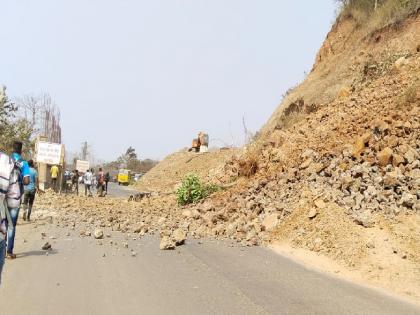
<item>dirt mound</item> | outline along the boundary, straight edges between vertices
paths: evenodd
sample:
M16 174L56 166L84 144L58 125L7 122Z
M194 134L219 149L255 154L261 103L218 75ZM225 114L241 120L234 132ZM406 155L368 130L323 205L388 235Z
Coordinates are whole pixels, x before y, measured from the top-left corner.
M186 150L180 151L170 155L167 157L151 170L142 178L137 185L138 190L166 193L174 192L176 185L189 173L195 173L205 181L211 181L215 183L219 183L224 175L223 168L225 164L238 150L227 148L225 149L219 149L204 153L187 152Z

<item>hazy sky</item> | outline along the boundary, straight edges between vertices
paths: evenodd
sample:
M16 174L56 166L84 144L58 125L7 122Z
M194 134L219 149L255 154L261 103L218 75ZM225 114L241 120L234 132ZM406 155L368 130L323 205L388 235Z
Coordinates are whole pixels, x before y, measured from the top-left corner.
M213 145L240 145L244 139L242 116L251 131L258 131L278 105L285 90L303 79L304 72L310 70L317 51L334 21L335 5L332 0L90 0L0 0L1 49L0 54L0 83L7 85L10 97L49 92L61 109L64 141L69 151L79 150L82 142L87 141L92 144L97 158L109 160L118 156L131 144L141 157L162 158L169 153L190 145L191 140L201 130L208 132Z

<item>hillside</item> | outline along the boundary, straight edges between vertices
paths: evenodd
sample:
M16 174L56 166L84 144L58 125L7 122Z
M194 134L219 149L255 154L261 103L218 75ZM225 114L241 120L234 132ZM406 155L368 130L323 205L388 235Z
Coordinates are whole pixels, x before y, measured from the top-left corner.
M420 51L420 20L418 12L399 22L367 34L352 17L340 17L332 28L318 54L312 70L304 82L290 92L261 131L259 138L226 164L225 171L236 170L256 164L258 172L249 178L238 176L238 185L188 209L193 217L187 217L189 232L196 237L213 237L234 239L246 245L265 244L287 248L299 248L323 256L353 272L354 277L420 300L420 205L419 200L420 176L420 101L419 97Z
M304 82L290 92L262 130L259 139L245 150L242 160L257 159L258 171L244 189L230 193L222 200L213 198L214 209L241 209L242 216L230 218L226 224L237 228L223 231L226 236L254 242L251 235L265 243L290 245L323 255L356 272L362 279L412 297L420 298L420 160L420 20L418 11L397 25L391 25L368 34L350 17L340 17L328 35L317 56L312 70Z

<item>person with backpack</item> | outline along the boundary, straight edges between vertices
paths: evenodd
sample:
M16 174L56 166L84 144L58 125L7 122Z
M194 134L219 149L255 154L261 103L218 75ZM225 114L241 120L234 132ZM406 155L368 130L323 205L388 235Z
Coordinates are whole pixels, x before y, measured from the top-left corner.
M24 187L30 183L30 171L28 163L21 158L23 143L16 140L13 144L13 152L11 156L14 166L11 176L9 188L6 197L8 209L10 214L11 222L7 226L7 252L6 257L9 259L15 259L17 255L13 254L16 229L22 197L24 193Z
M23 216L23 220L26 221L30 221L30 218L33 206L35 199L36 192L39 190L38 175L38 174L35 168L33 160L29 160L28 163L30 170L30 183L26 186L24 188L23 209L24 211Z
M13 160L9 156L2 152L0 152L0 285L1 283L1 275L5 260L6 250L7 226L12 224L11 217L8 208L6 196L9 194L10 187L10 183L12 178L12 173L15 167Z

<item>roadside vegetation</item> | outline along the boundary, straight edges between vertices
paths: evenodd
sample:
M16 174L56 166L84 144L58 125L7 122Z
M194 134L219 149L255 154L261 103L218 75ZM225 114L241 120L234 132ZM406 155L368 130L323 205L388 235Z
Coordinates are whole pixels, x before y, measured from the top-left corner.
M220 189L219 185L211 184L207 184L203 183L199 177L195 174L188 174L183 180L181 186L177 189L176 193L178 204L183 205L195 203L209 196Z
M368 32L372 32L392 24L397 24L406 18L406 17L420 9L420 0L337 0L342 6L342 15L345 17L351 17L355 19L359 26L367 27Z

